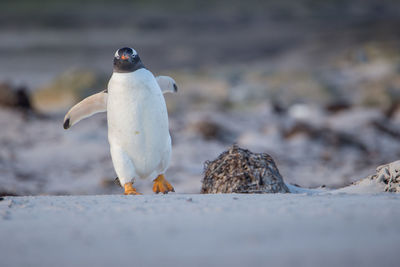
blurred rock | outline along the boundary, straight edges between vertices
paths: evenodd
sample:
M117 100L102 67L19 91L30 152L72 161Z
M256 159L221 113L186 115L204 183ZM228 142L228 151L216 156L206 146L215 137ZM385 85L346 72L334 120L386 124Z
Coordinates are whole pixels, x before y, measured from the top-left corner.
M17 196L19 195L14 192L2 190L0 188L0 196Z
M222 126L215 123L215 122L204 120L205 121L200 121L195 124L194 126L195 130L202 134L202 135L206 140L215 139L219 139L221 136L223 131Z
M22 86L18 87L13 87L9 84L5 83L0 83L0 105L3 106L21 109L22 110L32 110L31 101L30 102L30 97L26 88Z
M389 120L385 120L376 120L372 122L372 124L375 128L383 133L388 135L396 139L399 139L400 141L400 127L398 127Z
M201 135L204 139L205 140L216 140L222 142L232 142L235 138L235 134L221 124L208 118L203 118L203 119L196 121L192 122L189 126L189 130L196 133L197 134Z
M201 193L288 193L290 192L284 182L272 157L265 153L252 153L251 151L241 148L234 144L229 150L222 153L216 160L205 163L205 173Z
M345 101L333 101L335 102L328 103L325 107L326 110L331 113L335 113L350 109L351 108L351 104Z
M387 118L391 118L396 117L396 114L399 113L400 113L400 100L399 100L392 102L392 103L385 111L385 115Z
M358 149L364 152L368 152L367 146L362 143L357 137L346 133L339 132L329 128L325 127L316 127L311 125L304 122L298 122L294 124L289 128L284 130L283 133L284 138L288 139L292 138L298 134L304 134L313 140L320 140L325 143L331 146L337 147L341 147L350 146Z
M354 107L354 108L341 112L332 114L324 119L324 125L326 125L334 131L343 132L355 135L359 135L359 131L367 128L371 128L371 124L373 121L385 119L381 110L377 108L372 108Z
M287 108L283 105L277 101L276 101L272 103L271 102L273 112L279 115L282 115L287 113Z

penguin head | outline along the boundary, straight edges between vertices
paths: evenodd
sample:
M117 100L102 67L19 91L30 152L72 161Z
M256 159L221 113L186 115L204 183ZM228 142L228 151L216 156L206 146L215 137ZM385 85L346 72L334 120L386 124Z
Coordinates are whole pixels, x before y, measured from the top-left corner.
M144 68L144 66L139 56L135 50L131 48L127 47L124 47L119 49L115 52L113 64L114 66L114 72L125 73L133 72L139 69Z

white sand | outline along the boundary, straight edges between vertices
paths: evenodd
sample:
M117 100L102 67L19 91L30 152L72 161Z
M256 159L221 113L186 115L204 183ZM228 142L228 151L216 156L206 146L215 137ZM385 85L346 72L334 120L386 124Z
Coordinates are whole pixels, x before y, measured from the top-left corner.
M289 194L246 195L183 195L179 194L165 195L123 196L118 195L47 197L8 197L0 202L0 252L1 266L97 266L305 266L398 266L400 256L398 252L400 241L400 195L382 193L375 195L328 194L323 195Z

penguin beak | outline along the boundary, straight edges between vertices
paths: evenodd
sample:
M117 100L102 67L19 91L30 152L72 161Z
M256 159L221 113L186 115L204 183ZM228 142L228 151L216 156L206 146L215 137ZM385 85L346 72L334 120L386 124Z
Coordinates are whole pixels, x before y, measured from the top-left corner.
M129 55L125 54L124 53L121 57L122 60L126 60L129 59Z

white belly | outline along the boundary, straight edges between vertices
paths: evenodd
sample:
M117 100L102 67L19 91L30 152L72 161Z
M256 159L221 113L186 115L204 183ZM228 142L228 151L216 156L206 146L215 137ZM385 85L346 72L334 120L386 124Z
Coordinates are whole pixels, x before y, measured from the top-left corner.
M162 93L152 73L145 69L141 69L131 73L114 73L110 80L108 87L107 120L108 118L108 135L114 166L118 176L122 180L137 178L146 178L150 176L155 176L164 172L168 166L171 150L171 143L168 125L168 116L165 101ZM133 176L131 177L121 177L123 176Z

